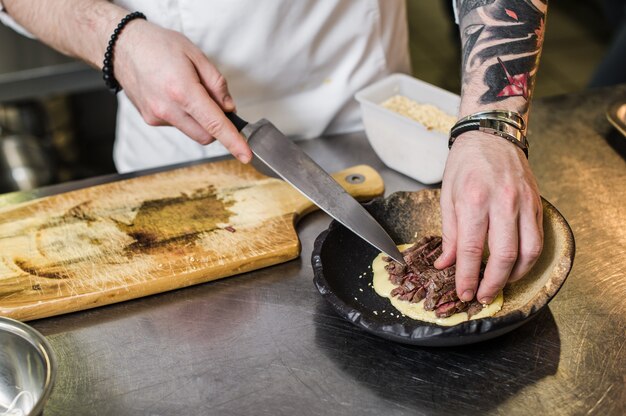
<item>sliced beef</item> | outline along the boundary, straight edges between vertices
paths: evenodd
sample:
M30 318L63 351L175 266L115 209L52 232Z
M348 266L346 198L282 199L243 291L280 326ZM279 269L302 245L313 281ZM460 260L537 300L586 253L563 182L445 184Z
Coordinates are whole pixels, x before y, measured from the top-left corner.
M453 288L452 289L444 293L439 299L436 305L437 308L443 304L449 302L453 302L459 298L456 294L456 290L457 289Z
M392 290L391 293L390 293L392 297L398 297L404 294L405 294L405 292L402 286L398 286Z
M435 236L428 236L421 239L413 245L402 252L407 266L402 265L387 257L383 259L388 263L385 267L389 274L390 281L397 286L392 291L390 296L415 303L424 299L424 309L436 312L437 317L447 317L459 312L467 311L470 318L482 310L483 306L475 299L470 302L461 302L456 294L455 277L456 269L454 265L440 271L434 267L434 262L442 254L441 237ZM482 279L485 268L482 264L479 278Z
M445 303L441 305L435 310L436 316L442 318L451 316L456 313L465 311L467 307L467 303L457 300L458 301L453 301Z
M426 295L426 289L422 286L420 286L414 293L414 295L411 301L413 303L417 303L424 299Z
M469 304L467 310L468 315L470 318L483 310L483 305L479 302L475 300Z
M415 273L419 274L433 267L434 262L441 253L441 238L439 237L429 236L431 237L424 237L412 246L408 248L402 253L409 269Z
M435 312L438 317L448 317L455 313L457 310L456 303L455 301L452 301L444 303L437 307L436 312Z

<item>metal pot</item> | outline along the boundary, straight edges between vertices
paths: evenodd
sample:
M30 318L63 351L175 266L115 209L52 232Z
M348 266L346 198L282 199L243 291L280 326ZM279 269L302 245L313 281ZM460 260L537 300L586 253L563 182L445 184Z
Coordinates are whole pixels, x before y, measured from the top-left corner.
M49 118L47 114L45 106L41 103L37 101L24 101L22 102L17 102L0 105L0 124L6 131L16 133L32 135L38 137L43 137L47 135L49 130L47 126Z
M36 137L25 134L0 135L0 192L7 192L33 189L51 183L54 175L54 171L49 154L40 141Z
M54 177L53 160L52 156L46 110L42 103L35 101L27 101L0 105L0 193L5 192L27 190L50 184Z

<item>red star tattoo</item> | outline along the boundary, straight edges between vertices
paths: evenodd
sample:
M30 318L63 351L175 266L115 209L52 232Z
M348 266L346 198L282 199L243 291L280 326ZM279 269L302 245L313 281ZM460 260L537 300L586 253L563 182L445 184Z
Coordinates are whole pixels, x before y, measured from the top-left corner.
M507 85L496 95L499 97L505 97L522 96L526 100L528 100L528 80L531 75L527 72L521 74L511 75L508 71L501 59L498 57L498 61L502 67L506 75L509 85Z

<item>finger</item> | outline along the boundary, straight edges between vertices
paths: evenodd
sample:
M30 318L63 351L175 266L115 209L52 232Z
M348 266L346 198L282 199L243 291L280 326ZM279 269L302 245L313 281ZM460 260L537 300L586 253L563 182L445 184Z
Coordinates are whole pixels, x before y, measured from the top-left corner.
M211 136L208 132L189 115L179 109L175 109L170 112L168 123L181 131L191 139L203 145L207 145L215 141L215 138Z
M487 214L473 208L466 208L459 210L457 231L458 235L457 241L456 258L456 278L457 294L462 301L470 301L473 299L477 289L484 245L488 224L488 219Z
M518 257L518 216L516 211L505 216L502 212L495 212L490 216L488 233L489 257L483 278L478 289L477 298L482 304L490 304L507 282Z
M448 196L442 193L441 200L442 226L442 253L436 261L435 260L434 266L439 269L443 269L454 264L456 256L457 224L454 206Z
M203 86L197 83L197 87L193 88L189 91L188 98L184 105L185 111L213 137L220 141L228 150L232 154L243 163L247 163L252 159L252 154L247 144L235 127L226 117L222 110L209 96Z
M192 57L192 59L202 84L203 84L210 96L221 108L224 112L233 112L236 108L233 100L228 88L227 82L225 78L219 71L207 58L204 54L199 52Z
M540 256L543 246L543 217L541 205L537 207L525 210L520 212L519 225L519 256L516 263L513 267L509 281L512 282L519 280L530 271Z

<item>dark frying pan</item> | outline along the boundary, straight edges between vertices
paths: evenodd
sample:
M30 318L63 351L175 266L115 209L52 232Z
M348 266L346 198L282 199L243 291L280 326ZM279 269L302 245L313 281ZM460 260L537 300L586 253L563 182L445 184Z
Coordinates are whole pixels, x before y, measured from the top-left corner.
M377 295L369 284L372 280L371 264L379 252L374 248L334 220L327 229L319 235L315 242L312 258L315 285L321 294L341 316L367 331L390 340L409 344L427 346L450 346L474 343L493 338L515 329L535 316L556 294L564 282L572 266L574 255L574 239L571 229L561 214L548 202L544 200L544 247L541 257L528 275L518 282L507 286L504 291L505 301L502 309L493 317L468 321L449 327L445 327L400 316L388 300ZM439 190L430 189L417 192L397 192L385 199L379 198L365 205L369 212L382 224L396 243L409 243L422 236L440 234L441 220L439 206Z

